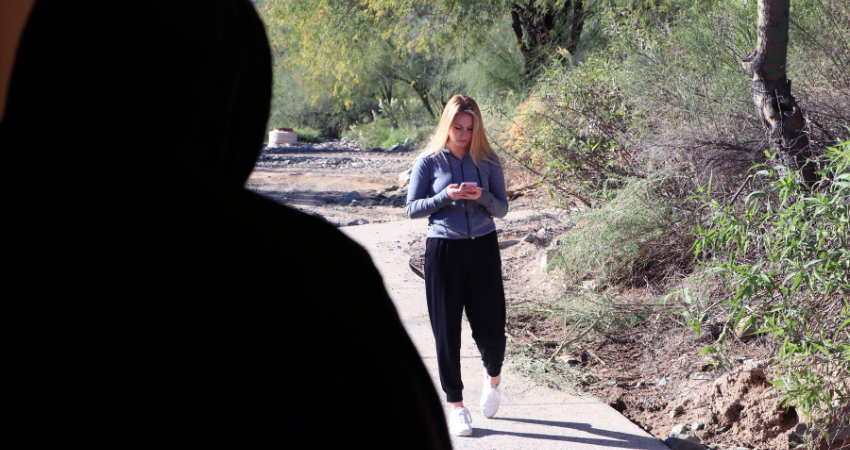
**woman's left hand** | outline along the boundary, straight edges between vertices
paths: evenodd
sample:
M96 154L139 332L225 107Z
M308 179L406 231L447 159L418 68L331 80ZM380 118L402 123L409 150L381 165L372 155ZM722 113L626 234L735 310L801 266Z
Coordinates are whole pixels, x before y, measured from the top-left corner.
M474 188L465 188L460 191L460 197L464 199L473 200L478 200L482 195L482 190L476 187Z

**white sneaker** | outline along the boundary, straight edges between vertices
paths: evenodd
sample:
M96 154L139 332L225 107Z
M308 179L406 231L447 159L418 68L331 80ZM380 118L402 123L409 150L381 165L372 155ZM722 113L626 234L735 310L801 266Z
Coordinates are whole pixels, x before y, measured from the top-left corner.
M455 408L451 413L449 419L449 429L451 434L458 436L472 436L472 430L471 424L472 420L471 415L467 408L463 407L464 408Z
M495 387L491 387L488 375L485 373L484 381L480 403L481 411L484 416L488 418L494 417L500 405L500 384Z

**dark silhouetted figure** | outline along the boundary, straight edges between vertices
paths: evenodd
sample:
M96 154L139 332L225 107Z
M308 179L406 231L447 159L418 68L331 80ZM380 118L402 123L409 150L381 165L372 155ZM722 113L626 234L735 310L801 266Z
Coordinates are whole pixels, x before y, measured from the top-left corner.
M4 360L5 441L10 448L74 446L117 449L306 447L311 448L450 448L440 400L366 252L328 224L245 191L243 185L254 166L265 130L271 93L271 60L263 25L247 0L149 0L145 2L38 0L24 32L13 73L5 118L0 126L3 279L1 285L8 336Z

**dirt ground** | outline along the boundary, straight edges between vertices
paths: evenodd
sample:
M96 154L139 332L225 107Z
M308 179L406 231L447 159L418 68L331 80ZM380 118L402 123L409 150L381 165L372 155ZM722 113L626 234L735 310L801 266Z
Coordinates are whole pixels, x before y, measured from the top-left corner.
M778 407L776 394L769 390L772 373L768 366L769 343L756 339L734 343L728 368L720 368L706 362L707 356L697 354L717 337L721 325L704 330L699 341L692 330L659 315L613 337L591 332L554 361L578 376L577 390L605 401L658 439L665 440L672 433L687 434L715 448L785 449L797 438L800 421L793 408ZM411 152L364 152L334 140L320 146L280 147L264 151L246 187L278 202L321 217L340 227L368 223L407 220L404 205L406 190L398 175L411 168L416 154ZM557 209L544 189L530 187L528 176L508 163L506 167L506 183L515 196L510 203L511 210L533 210L530 216L512 221L497 221L499 239L503 244L503 276L509 311L506 332L513 349L532 349L540 359L549 357L566 337L563 321L547 313L548 306L562 298L570 283L544 270L542 260L580 217L580 209ZM652 304L657 297L648 289L625 289L615 295L634 305ZM420 268L425 242L425 234L406 243L413 268ZM352 205L344 205L342 200L354 190L363 198Z

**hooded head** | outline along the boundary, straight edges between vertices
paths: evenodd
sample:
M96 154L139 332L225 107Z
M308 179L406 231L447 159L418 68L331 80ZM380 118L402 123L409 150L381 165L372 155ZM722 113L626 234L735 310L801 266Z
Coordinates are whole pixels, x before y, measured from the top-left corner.
M263 25L250 3L243 0L151 0L140 2L37 0L20 41L10 85L5 115L0 127L0 148L6 161L19 168L52 154L81 171L104 165L137 161L159 166L176 164L204 171L231 184L244 185L258 156L267 119L271 94L271 59Z

